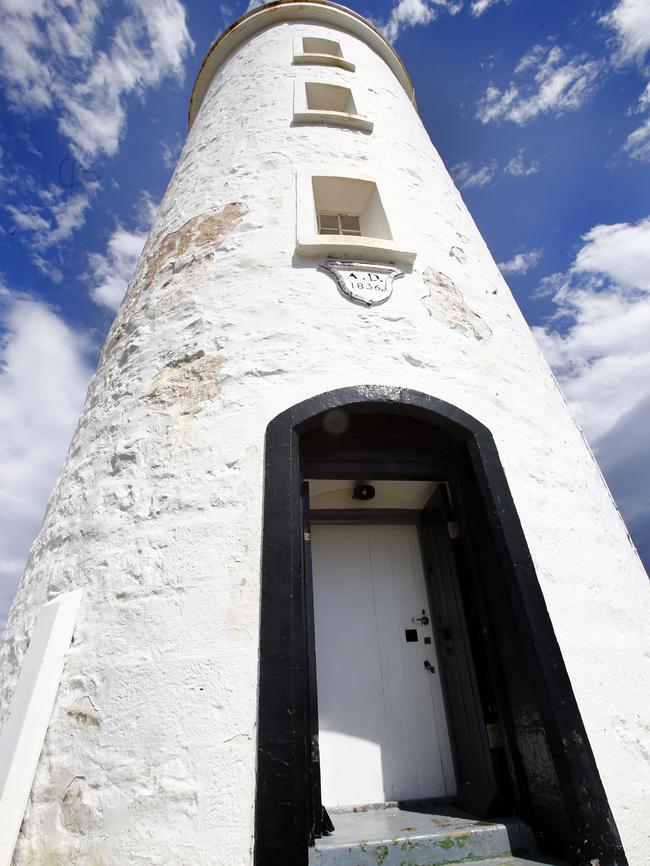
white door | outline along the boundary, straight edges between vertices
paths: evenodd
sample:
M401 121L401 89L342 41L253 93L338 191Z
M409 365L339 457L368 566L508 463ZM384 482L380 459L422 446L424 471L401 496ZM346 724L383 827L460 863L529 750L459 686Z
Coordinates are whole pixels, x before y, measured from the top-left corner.
M322 798L324 805L332 807L455 795L453 767L434 642L416 527L405 525L317 525L312 525L312 543Z

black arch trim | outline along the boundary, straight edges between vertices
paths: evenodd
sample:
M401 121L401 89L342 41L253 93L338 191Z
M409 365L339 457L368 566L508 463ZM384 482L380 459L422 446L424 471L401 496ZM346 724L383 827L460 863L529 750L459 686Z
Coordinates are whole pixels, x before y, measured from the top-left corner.
M372 385L345 388L317 395L284 411L268 425L266 438L261 586L261 604L255 866L307 866L310 821L307 785L310 763L307 709L308 682L305 608L301 572L301 492L300 437L319 424L325 412L342 407L349 413L383 412L416 418L444 431L466 445L515 610L527 663L542 713L549 748L562 789L567 817L573 830L572 862L587 864L596 851L602 866L627 866L627 862L522 529L493 437L484 425L457 407L424 393L401 388Z

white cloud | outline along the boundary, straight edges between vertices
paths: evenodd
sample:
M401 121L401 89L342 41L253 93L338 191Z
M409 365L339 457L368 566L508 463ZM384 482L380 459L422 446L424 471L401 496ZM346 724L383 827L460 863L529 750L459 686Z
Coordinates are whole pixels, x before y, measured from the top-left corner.
M0 449L0 512L3 516L0 538L0 632L30 546L42 520L48 496L66 453L92 371L90 357L94 349L88 338L72 329L54 312L42 303L16 296L5 290L0 295L0 323L3 332L0 341Z
M519 79L517 83L511 81L505 91L490 83L484 96L478 103L476 117L483 123L506 119L522 125L542 114L548 113L557 115L581 107L596 88L598 75L602 67L602 62L594 60L583 54L568 58L564 49L557 45L550 46L541 44L536 46L518 62L515 72Z
M542 255L542 250L532 250L521 252L514 255L510 260L498 264L499 268L504 275L522 275L526 273L537 265Z
M151 194L147 191L143 191L140 195L135 207L138 229L142 231L148 232L157 214L160 204L160 202L154 200Z
M176 133L172 141L165 141L160 144L161 157L166 168L170 169L174 168L180 154L183 144L181 137Z
M474 0L471 4L471 11L473 15L477 17L481 15L489 8L502 0ZM505 0L506 3L511 1L509 0Z
M218 8L223 28L227 27L239 17L233 6L228 3L219 3Z
M54 282L60 285L63 281L64 277L62 270L49 258L47 258L35 252L32 256L32 261L39 271Z
M584 243L568 273L555 275L544 282L556 306L555 315L545 327L533 329L595 451L607 479L639 546L650 549L650 450L648 435L650 424L650 239L650 221L650 217L636 224L597 225L583 237Z
M430 24L436 17L439 11L443 9L451 14L456 14L462 7L462 0L399 0L393 7L387 22L379 26L386 38L391 42L395 41L403 30L414 26Z
M476 167L472 162L467 160L458 163L450 170L457 185L461 188L481 188L490 184L501 174L505 174L517 177L523 177L538 173L541 169L540 164L536 162L526 164L524 158L524 153L522 149L502 167L495 159L482 166Z
M636 224L597 225L584 236L584 243L568 273L555 275L546 280L546 290L552 294L556 309L555 315L545 328L534 329L579 418L595 441L650 394L650 230L650 217Z
M105 254L92 253L88 256L89 276L94 284L90 292L91 297L96 303L113 311L117 310L121 302L147 237L148 232L159 206L146 190L140 195L136 208L136 220L137 226L135 230L126 230L119 222L109 237Z
M624 147L630 156L641 161L650 161L650 113L638 128L628 135ZM650 111L650 82L648 82L646 88L639 101L638 108L638 112Z
M26 206L22 208L7 204L6 209L10 214L16 227L29 232L44 232L50 230L50 222L43 217L34 206Z
M603 275L626 289L639 289L650 293L650 217L636 224L622 223L610 225L599 225L589 231L583 238L585 243L578 253L573 266L573 271L581 274Z
M400 0L393 8L389 19L383 29L384 34L389 41L394 41L403 29L419 25L425 25L431 22L436 16L436 10L425 0Z
M641 126L640 126L627 137L625 144L626 151L634 158L643 161L650 161L650 117L648 117Z
M477 168L468 161L463 161L454 166L451 172L456 183L462 188L480 188L492 182L498 170L498 166L496 160Z
M90 292L92 298L96 303L114 311L119 307L134 269L147 237L146 232L130 232L118 225L108 241L106 254L93 253L89 254L89 264L96 284Z
M90 203L90 197L96 188L96 184L89 184L89 191L72 194L54 185L39 192L39 204L27 203L20 206L6 204L5 209L9 212L16 227L26 233L29 245L35 250L42 251L71 237L74 232L83 226Z
M539 162L533 162L526 165L522 149L516 155L511 158L504 168L504 173L517 177L522 177L532 175L538 173L541 169Z
M126 124L126 98L131 94L144 95L147 89L157 86L168 75L182 75L184 57L194 47L185 23L185 11L179 0L126 0L127 14L117 23L106 50L99 50L97 30L102 10L97 0L81 0L74 4L64 0L43 0L20 4L12 0L0 0L0 76L10 103L17 110L50 108L59 114L59 130L67 138L76 156L84 160L103 152L109 156L116 152Z
M53 226L45 238L47 246L55 244L68 238L85 223L86 218L85 214L90 205L90 196L86 193L79 193L72 195L61 194L58 189L49 200L53 221Z
M641 66L650 49L650 3L646 0L619 0L611 12L601 18L601 22L615 31L618 48L618 52L613 57L614 62L618 64L635 61ZM650 114L645 119L638 128L628 135L623 149L633 158L642 161L650 161ZM639 100L637 111L641 113L650 110L650 80ZM649 71L645 68L645 75Z
M601 18L601 22L615 31L619 47L619 59L623 61L631 59L642 60L644 56L650 49L650 4L645 0L619 0L611 12Z

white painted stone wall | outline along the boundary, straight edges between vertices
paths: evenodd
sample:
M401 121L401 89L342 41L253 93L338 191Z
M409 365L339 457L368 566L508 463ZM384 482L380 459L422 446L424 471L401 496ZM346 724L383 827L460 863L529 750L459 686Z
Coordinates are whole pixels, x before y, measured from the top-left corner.
M356 37L314 24L276 23L242 46L224 63L213 81L190 134L125 298L107 341L67 458L12 609L0 660L3 707L11 694L38 610L52 595L82 587L85 600L15 855L15 866L38 864L222 864L248 866L252 860L263 445L266 425L286 407L323 391L360 384L414 388L453 403L489 427L496 441L604 783L631 866L645 866L649 839L650 735L647 716L650 602L649 584L604 482L520 312L400 83L376 54ZM418 258L386 304L366 310L346 300L315 260L295 258L295 172L311 163L393 180L401 190L401 218ZM375 132L291 125L294 78L354 85ZM291 64L295 34L340 39L357 72Z

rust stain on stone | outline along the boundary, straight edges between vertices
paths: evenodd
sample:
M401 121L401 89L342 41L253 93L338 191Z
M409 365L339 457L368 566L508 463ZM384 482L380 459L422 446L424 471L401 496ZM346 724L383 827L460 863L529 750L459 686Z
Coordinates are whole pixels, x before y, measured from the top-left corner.
M248 212L248 206L242 202L232 202L215 212L200 214L187 221L178 229L164 236L155 250L148 264L145 279L148 283L168 261L180 258L190 249L208 246L215 248L225 236L237 226Z
M154 379L149 393L145 399L156 408L163 411L173 409L185 415L196 414L205 403L215 398L220 389L219 373L225 360L218 355L206 355L204 351L200 350L195 353L170 361Z
M424 285L427 289L427 294L422 297L422 301L429 315L446 325L478 340L484 340L491 336L491 329L466 303L461 292L452 280L443 273L427 268L423 274Z

